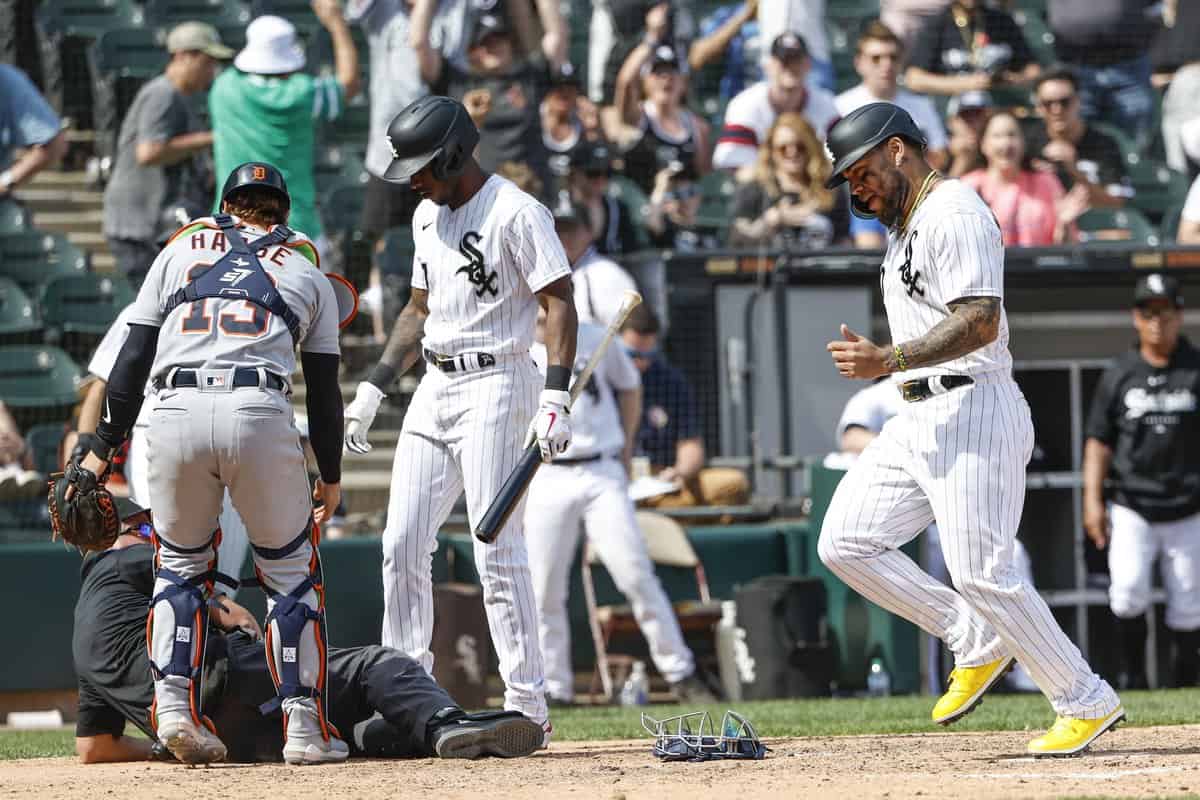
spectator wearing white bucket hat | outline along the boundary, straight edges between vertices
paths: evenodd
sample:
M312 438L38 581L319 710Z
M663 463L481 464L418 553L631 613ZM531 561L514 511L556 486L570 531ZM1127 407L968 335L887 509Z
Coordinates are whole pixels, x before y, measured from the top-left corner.
M316 210L313 165L315 128L320 121L337 119L347 102L359 92L358 55L338 0L312 0L312 9L333 40L334 75L317 77L302 72L307 59L293 23L278 16L260 16L247 25L247 46L236 55L233 66L217 78L208 97L214 137L215 174L226 174L247 161L262 161L276 166L284 175L292 201L288 226L309 236L320 248L321 224Z

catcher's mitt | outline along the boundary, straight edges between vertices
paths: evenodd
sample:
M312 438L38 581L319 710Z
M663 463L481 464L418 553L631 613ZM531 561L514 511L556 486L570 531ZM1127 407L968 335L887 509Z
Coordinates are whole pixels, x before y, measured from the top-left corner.
M121 522L112 496L103 484L108 472L99 477L73 461L67 464L64 472L51 475L48 496L48 508L54 539L60 538L82 550L95 551L107 549L119 535Z

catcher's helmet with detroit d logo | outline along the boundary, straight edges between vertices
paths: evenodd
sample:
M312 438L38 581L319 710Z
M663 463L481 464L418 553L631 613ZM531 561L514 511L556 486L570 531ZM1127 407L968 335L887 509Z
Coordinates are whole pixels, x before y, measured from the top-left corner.
M422 98L411 104L394 117L387 129L387 136L394 159L383 176L388 182L407 183L412 176L427 166L431 167L433 177L442 182L460 175L479 141L479 132L464 106L451 98L433 95Z
M284 178L280 171L273 166L264 162L246 162L235 168L228 177L223 187L221 197L223 202L228 199L230 195L243 188L257 186L270 189L282 196L288 208L290 208L290 197Z
M826 145L833 163L832 174L826 182L826 188L834 189L847 181L844 172L879 145L894 136L899 136L917 145L923 150L927 144L927 140L908 112L899 106L884 101L861 106L840 119L828 132ZM870 218L875 215L852 196L852 210L860 217Z

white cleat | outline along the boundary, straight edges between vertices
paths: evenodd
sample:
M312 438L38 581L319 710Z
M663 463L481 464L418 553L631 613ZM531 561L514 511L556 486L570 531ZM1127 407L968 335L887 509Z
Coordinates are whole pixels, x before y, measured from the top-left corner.
M293 765L308 765L343 762L349 757L349 746L331 733L327 740L322 737L317 712L313 701L309 700L292 706L287 713L288 721L285 744L283 750L284 762Z
M189 765L207 764L224 761L227 755L226 747L216 735L203 725L197 726L189 714L177 712L165 712L158 715L157 735L162 744L180 761Z
M548 749L551 741L553 731L553 727L550 721L548 719L542 724L543 736L541 745L539 749L544 750Z

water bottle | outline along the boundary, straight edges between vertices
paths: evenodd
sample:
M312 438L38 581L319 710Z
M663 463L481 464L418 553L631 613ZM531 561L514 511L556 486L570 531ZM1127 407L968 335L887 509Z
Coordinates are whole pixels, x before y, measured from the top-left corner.
M623 686L620 693L620 705L625 706L642 706L648 704L648 681L645 663L641 661L635 661L630 674Z
M867 695L877 697L890 695L891 685L891 678L881 658L877 657L871 661L867 678Z

